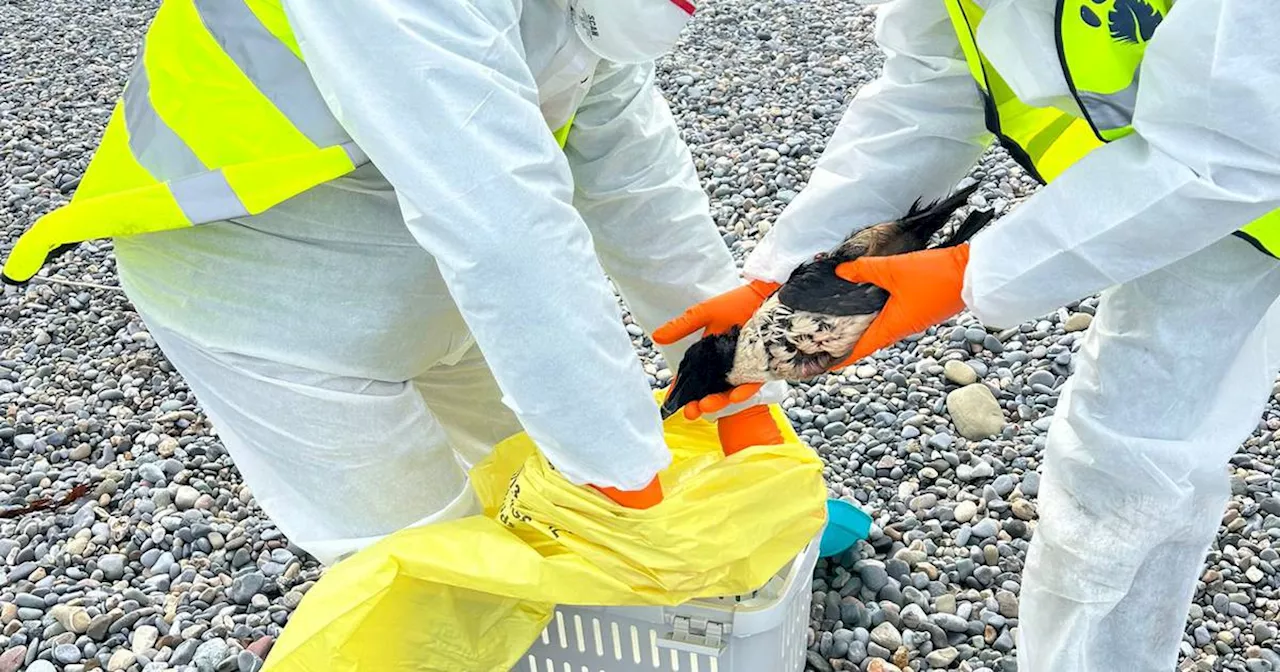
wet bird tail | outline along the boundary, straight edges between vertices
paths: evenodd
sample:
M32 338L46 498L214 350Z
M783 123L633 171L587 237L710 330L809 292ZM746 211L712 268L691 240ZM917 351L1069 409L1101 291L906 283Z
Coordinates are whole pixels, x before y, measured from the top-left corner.
M994 211L989 210L971 212L965 219L945 240L936 246L940 248L947 247L953 247L967 242L994 219Z
M980 185L975 182L943 199L922 207L918 198L898 224L903 234L912 240L907 249L923 249L934 234L942 229L956 210L967 203L968 199Z

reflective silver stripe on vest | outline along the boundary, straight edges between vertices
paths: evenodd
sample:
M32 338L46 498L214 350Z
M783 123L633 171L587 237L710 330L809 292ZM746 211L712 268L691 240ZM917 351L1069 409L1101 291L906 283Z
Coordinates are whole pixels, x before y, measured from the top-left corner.
M1124 128L1131 125L1135 111L1139 85L1139 71L1135 71L1133 81L1123 90L1110 94L1101 94L1082 90L1078 91L1078 97L1093 125L1100 130L1114 130Z
M283 43L266 28L243 0L195 0L194 4L205 27L258 90L266 97L309 139L319 147L328 147L349 142L349 137L331 114L304 63Z
M250 213L233 189L220 169L200 173L172 181L169 185L170 190L185 216L195 225L210 223L234 218L247 217ZM352 142L341 145L352 163L358 166L368 161L367 156Z
M369 162L368 156L352 140L343 144L342 147L353 164L357 167L359 167Z
M160 117L150 101L149 77L144 64L145 43L140 49L129 80L123 94L124 118L129 138L129 147L135 160L157 181L165 181L203 172L208 169L198 158L187 144Z
M231 218L247 216L249 213L220 170L216 170L175 180L168 185L172 194L186 217L196 225L226 220Z

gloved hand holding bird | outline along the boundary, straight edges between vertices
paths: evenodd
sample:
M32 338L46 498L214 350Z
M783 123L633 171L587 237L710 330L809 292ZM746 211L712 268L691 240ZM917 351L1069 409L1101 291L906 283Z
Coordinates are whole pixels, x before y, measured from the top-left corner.
M704 335L686 351L661 410L664 420L683 407L690 418L751 397L764 383L775 380L800 381L849 365L885 346L953 316L965 307L959 297L959 286L968 253L968 241L994 218L991 211L973 211L939 245L926 249L927 244L978 187L976 183L923 208L918 200L903 218L859 229L829 253L822 254L795 269L783 285L756 281L695 306L654 332L655 343L668 344L702 329ZM895 264L876 264L876 258L902 255Z

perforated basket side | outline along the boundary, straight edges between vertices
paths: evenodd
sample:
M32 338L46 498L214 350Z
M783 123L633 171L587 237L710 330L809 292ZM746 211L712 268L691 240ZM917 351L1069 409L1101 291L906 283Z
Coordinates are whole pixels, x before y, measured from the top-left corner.
M799 672L803 671L810 599L808 589L817 558L818 546L816 539L766 586L745 596L695 600L673 608L643 607L558 607L552 621L512 672ZM678 626L701 633L722 623L726 629L717 646L707 646L700 637L691 638L696 644L688 644L672 637L676 619L683 619Z

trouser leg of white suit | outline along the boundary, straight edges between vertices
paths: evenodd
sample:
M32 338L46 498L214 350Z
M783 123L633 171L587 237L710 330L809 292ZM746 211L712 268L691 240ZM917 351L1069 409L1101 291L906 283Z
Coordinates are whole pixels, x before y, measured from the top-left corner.
M249 357L202 348L173 332L152 325L152 333L164 353L191 387L260 506L291 541L327 565L399 529L458 518L480 512L464 470L484 456L495 443L521 430L513 415L500 403L496 384L476 347L454 365L437 365L412 381L388 382L331 375Z
M1234 236L1166 268L1106 292L1076 359L1076 370L1064 388L1049 434L1039 504L1040 519L1028 555L1021 595L1018 659L1021 672L1122 670L1134 672L1172 671L1197 579L1229 496L1227 462L1258 423L1280 368L1280 264Z
M310 190L258 216L115 240L121 284L162 350L196 395L259 504L290 540L328 564L399 528L467 515L477 509L464 472L499 440L522 431L470 336L434 262L406 229L392 188L372 165Z

